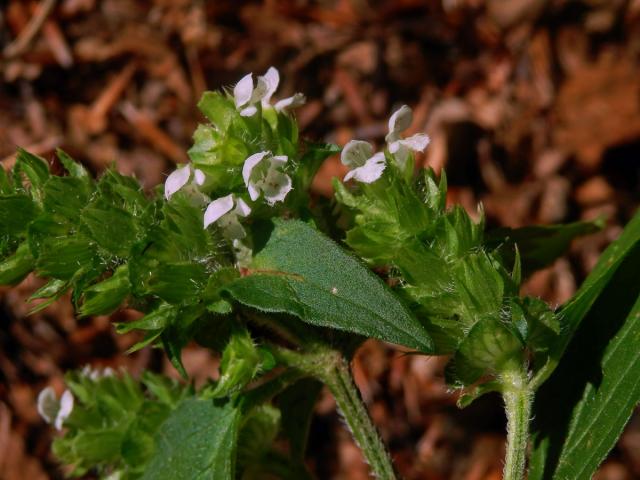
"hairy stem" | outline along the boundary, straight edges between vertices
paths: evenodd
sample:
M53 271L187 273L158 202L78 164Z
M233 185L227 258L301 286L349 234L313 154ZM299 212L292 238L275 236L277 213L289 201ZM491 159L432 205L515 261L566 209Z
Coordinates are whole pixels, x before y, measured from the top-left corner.
M528 444L532 397L532 391L527 381L527 377L523 370L518 371L510 372L502 376L503 394L507 419L507 438L506 455L503 476L503 480L524 480Z
M340 358L332 369L322 379L330 389L347 423L356 442L360 448L374 475L381 480L395 480L397 477L393 468L389 454L369 416L358 390L353 381L348 363L344 358Z
M373 474L378 480L394 480L398 478L393 468L389 454L370 418L359 391L353 381L348 361L339 352L322 348L314 353L302 353L280 348L273 352L278 360L290 366L306 372L326 384L332 393L353 437L370 467Z

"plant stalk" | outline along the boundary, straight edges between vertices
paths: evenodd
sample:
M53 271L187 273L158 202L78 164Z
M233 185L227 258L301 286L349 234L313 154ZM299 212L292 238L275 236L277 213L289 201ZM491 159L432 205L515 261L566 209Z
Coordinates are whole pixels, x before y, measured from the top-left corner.
M503 480L523 480L525 476L532 398L532 390L528 383L526 373L521 370L502 375L503 395L507 420L507 436L506 455L503 476Z
M344 418L351 431L354 439L361 450L375 477L380 480L396 480L397 477L392 465L391 459L374 425L362 400L360 393L353 381L348 362L342 357L336 363L336 365L321 378L331 391Z
M313 353L299 353L280 347L275 347L272 351L279 361L293 368L299 369L323 382L331 391L356 443L359 447L373 474L379 480L397 480L398 478L393 468L391 459L370 417L352 377L349 364L343 355L337 351L321 347Z

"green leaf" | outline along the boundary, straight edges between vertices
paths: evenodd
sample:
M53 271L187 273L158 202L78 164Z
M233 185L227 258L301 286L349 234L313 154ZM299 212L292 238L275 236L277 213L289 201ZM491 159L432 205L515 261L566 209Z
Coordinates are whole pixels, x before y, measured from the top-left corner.
M14 194L10 195L0 195L0 235L16 235L24 232L29 224L36 216L38 212L38 208L29 196L21 194Z
M38 192L49 177L49 169L46 160L36 155L32 154L21 148L18 148L15 169L18 171L22 171L28 178L32 188L37 192Z
M31 253L28 243L25 241L20 245L15 253L10 257L3 260L0 264L0 285L14 285L18 283L33 270L35 261Z
M125 210L107 205L102 206L92 206L84 209L81 216L82 220L87 226L91 233L92 238L103 248L113 254L122 257L128 256L130 250L136 239L137 231L132 215Z
M87 170L78 162L77 162L69 155L64 151L61 148L56 149L56 154L58 158L65 168L70 175L70 176L84 180L87 184L91 185L92 181L91 177Z
M4 167L0 169L0 194L5 195L9 194L14 193L14 189L8 174Z
M549 265L567 252L573 239L596 232L603 228L603 220L599 219L594 221L578 222L562 225L549 225L529 226L515 229L507 228L498 228L487 233L486 245L494 248L501 247L500 252L504 256L505 264L513 264L515 257L514 244L518 247L521 257L523 274L526 276Z
M344 252L339 246L312 227L300 221L294 220L290 221L276 220L273 231L263 247L255 256L253 264L254 273L228 285L223 289L241 303L268 312L282 312L292 314L311 324L348 331L428 352L433 349L431 339L421 325L383 282L353 257Z
M521 360L523 346L512 330L499 320L488 318L476 323L462 341L447 371L448 377L447 382L455 386L468 386L477 380L485 373L499 373L503 367L512 363L518 364Z
M36 261L36 270L39 275L45 277L52 277L64 280L71 279L74 275L78 271L85 267L90 269L97 260L95 248L86 237L79 234L73 237L53 238L48 238L42 246Z
M84 301L79 312L81 316L98 315L107 315L118 309L130 291L129 274L127 265L122 265L115 270L112 276L90 287L84 291Z
M177 316L179 309L173 305L165 304L161 304L159 307L138 320L125 323L120 323L116 324L116 329L117 333L122 334L135 330L151 331L162 330L173 322Z
M238 120L240 116L232 99L219 92L206 91L202 96L197 105L200 110L220 131L225 132L234 120Z
M530 479L589 479L615 443L640 398L640 352L637 347L640 335L640 257L640 215L629 224L620 238L606 252L596 268L576 297L560 312L569 333L577 329L557 369L539 391L534 406L534 437Z
M264 404L253 409L245 416L238 440L237 460L238 470L243 474L242 479L252 472L259 472L260 470L262 457L266 455L270 449L278 433L281 417L281 411L270 405Z
M71 282L67 280L52 279L39 289L32 295L29 297L28 301L30 302L37 299L47 299L46 301L42 302L30 309L29 314L33 314L46 308L60 298L70 287Z
M252 381L261 369L263 365L265 352L256 347L247 329L243 327L235 326L233 327L229 340L223 351L220 366L220 377L213 390L205 394L205 398L222 398L240 392L248 383Z
M555 345L551 348L549 363L537 373L534 379L535 384L540 385L546 380L556 367L573 335L594 304L600 297L619 267L627 261L627 256L633 251L640 240L640 212L639 210L625 228L619 238L615 241L603 252L596 265L573 298L562 307L558 313L562 321L562 333Z
M221 405L209 400L187 399L181 403L161 427L156 436L156 451L142 477L143 480L235 480L235 460L240 419L240 411L229 402Z
M75 221L80 214L81 210L86 207L89 200L90 190L89 185L85 182L77 178L71 177L63 177L53 176L44 184L44 202L43 209L49 214L56 214L61 216L68 220Z

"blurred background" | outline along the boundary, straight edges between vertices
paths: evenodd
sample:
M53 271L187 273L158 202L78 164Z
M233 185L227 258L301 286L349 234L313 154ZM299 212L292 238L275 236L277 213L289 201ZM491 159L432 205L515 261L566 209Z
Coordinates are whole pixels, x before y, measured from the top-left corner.
M271 64L279 69L283 78L277 99L301 90L309 100L296 114L305 137L343 144L354 137L382 144L389 114L405 102L415 110L410 133L427 132L433 141L419 161L448 173L451 199L475 213L478 202L484 203L490 226L563 222L607 216L605 230L575 242L569 255L531 278L523 289L556 305L567 300L640 203L640 0L293 0L265 2L181 0L0 0L0 158L4 168L11 167L17 145L50 159L55 148L60 146L97 174L113 162L122 173L135 174L148 189L161 182L177 163L184 162L195 126L203 120L195 105L203 90L231 86L247 72L263 73ZM177 376L160 351L145 350L127 357L122 353L138 339L134 334L117 336L110 323L136 317L137 313L126 310L111 316L77 320L67 298L30 317L26 299L43 281L31 276L15 288L0 288L0 479L7 480L62 478L64 473L49 452L52 431L38 418L34 399L47 384L61 390L63 371L85 365L123 367L137 374L145 367ZM505 424L499 397L487 396L461 412L442 381L445 359L407 356L372 340L364 345L354 363L356 380L401 472L408 479L500 479ZM367 468L340 421L330 395L323 394L313 425L308 463L319 479L367 479ZM640 478L640 417L635 417L595 478L617 480ZM196 347L184 351L185 368L200 381L214 374L217 360ZM335 157L324 166L314 185L318 195L331 195L330 178L345 173Z

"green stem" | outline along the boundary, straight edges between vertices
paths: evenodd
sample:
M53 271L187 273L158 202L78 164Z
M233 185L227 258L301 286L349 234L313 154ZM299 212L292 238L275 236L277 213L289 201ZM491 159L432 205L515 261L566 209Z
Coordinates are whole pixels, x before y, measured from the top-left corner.
M376 478L380 480L393 480L397 478L388 452L370 418L361 398L360 393L354 383L351 374L349 365L344 358L340 358L332 369L322 379L330 389L348 425L355 440L362 452Z
M528 444L532 397L532 391L527 381L526 373L519 371L510 372L502 376L503 394L507 419L507 438L506 455L503 476L503 480L524 480Z
M338 352L321 347L313 353L300 353L285 349L276 347L274 354L278 360L293 368L297 368L306 372L326 384L332 393L354 439L360 448L375 477L379 480L394 480L398 478L393 468L391 459L375 427L370 418L357 388L353 381L348 361Z

